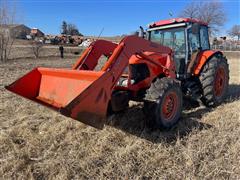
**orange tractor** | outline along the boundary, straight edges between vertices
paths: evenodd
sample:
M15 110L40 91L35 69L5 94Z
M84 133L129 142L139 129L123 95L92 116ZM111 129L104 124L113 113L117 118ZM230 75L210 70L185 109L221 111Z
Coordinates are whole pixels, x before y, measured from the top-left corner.
M33 70L10 85L5 87L10 91L60 112L62 114L97 128L102 129L104 125L107 115L113 113L123 110L128 107L129 100L144 102L144 111L149 123L153 124L157 127L169 128L176 124L181 116L183 96L187 96L196 100L200 98L205 106L215 106L223 102L227 92L229 79L229 70L227 61L222 52L218 51L210 50L207 24L199 20L187 18L178 18L176 19L164 20L151 24L146 32L141 33L146 38L135 36L127 36L118 44L103 40L98 40L94 42L85 50L72 69L61 69L43 68L39 67ZM99 64L103 56L108 59L102 67Z

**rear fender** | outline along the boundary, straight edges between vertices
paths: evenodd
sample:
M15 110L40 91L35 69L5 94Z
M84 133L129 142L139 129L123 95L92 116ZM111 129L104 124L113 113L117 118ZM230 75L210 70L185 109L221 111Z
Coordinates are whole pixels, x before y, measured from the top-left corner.
M222 55L224 54L220 51L208 50L204 51L203 51L198 54L197 59L197 64L194 69L193 74L196 76L198 76L203 68L207 61L211 59L211 57L212 57L219 54Z

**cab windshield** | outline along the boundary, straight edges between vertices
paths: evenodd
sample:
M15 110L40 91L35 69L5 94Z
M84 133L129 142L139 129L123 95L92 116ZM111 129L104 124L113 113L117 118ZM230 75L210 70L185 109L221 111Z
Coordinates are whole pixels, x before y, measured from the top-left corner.
M185 44L185 35L184 28L175 28L171 29L166 29L156 30L150 31L150 40L153 42L161 44L165 46L171 47L170 48L174 51L185 51L186 47Z
M186 46L185 28L183 27L180 27L176 28L166 29L154 30L150 31L149 38L150 41L169 47L173 50L174 56L174 60L176 65L176 69L177 73L183 73L186 54Z

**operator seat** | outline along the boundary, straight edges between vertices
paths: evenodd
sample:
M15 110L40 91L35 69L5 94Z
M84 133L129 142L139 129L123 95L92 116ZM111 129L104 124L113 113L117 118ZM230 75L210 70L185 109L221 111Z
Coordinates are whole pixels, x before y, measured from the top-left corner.
M191 75L193 72L195 66L197 62L197 57L200 51L200 49L196 49L198 50L193 51L193 53L191 54L189 62L187 68L187 75Z

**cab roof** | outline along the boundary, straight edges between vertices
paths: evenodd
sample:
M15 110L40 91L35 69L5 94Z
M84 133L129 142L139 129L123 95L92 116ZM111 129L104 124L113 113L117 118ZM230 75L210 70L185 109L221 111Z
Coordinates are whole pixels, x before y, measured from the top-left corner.
M186 23L188 22L193 23L197 23L201 25L206 25L207 27L208 23L201 21L197 19L189 18L173 18L171 19L158 21L153 23L149 25L149 28L153 28L155 27L167 25L181 23Z

